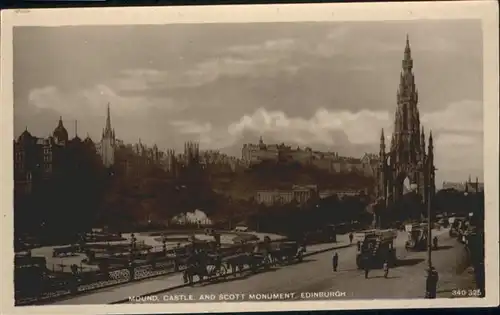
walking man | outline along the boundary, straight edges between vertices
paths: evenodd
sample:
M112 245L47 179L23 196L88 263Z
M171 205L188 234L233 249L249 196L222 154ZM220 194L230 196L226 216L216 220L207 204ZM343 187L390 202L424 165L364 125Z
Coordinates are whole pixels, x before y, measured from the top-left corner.
M338 263L338 256L337 252L335 252L332 259L333 269L334 273L335 272L337 271Z
M383 265L384 274L384 278L388 278L389 266L387 261L385 261Z
M365 275L365 279L368 279L369 273L369 268L366 264L364 269Z
M434 299L436 298L437 288L437 283L439 279L438 273L437 272L434 267L432 267L426 271L428 272L428 273L426 281L426 292L425 297L429 299Z
M350 231L349 236L350 244L352 244L353 238L353 233L351 232Z

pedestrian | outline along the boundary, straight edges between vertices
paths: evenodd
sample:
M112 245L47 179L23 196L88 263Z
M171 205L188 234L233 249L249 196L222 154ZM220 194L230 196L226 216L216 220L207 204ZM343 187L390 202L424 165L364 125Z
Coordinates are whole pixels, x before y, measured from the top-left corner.
M435 299L436 297L437 289L437 285L439 278L438 273L435 269L434 267L430 267L427 271L426 288L426 292L425 297L429 299Z
M359 240L357 243L357 247L358 253L360 251L361 247L361 243Z
M78 274L78 266L76 264L72 264L70 268L71 268L72 275L75 276Z
M369 260L365 258L363 262L363 264L365 275L365 279L368 279L370 269L369 266Z
M438 239L436 235L433 239L433 244L434 250L437 250L438 248Z
M385 261L383 265L384 274L384 278L388 278L389 266L387 261Z
M335 272L337 271L338 263L338 256L337 252L335 252L332 259L333 269L334 273Z
M352 244L353 238L353 233L351 232L350 231L349 236L350 244Z

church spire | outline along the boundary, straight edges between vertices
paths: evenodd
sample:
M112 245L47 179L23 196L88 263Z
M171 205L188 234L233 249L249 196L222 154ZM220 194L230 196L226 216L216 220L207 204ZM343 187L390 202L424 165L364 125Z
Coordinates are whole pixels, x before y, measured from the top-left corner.
M111 130L111 120L110 115L111 117L110 112L110 105L108 102L107 106L107 110L106 127L105 126L106 130Z
M106 124L103 132L103 138L114 139L115 137L113 128L111 126L111 120L110 107L110 103L108 103L107 106Z
M385 147L386 149L385 143L385 139L384 130L382 127L381 131L380 142L380 151L379 153L381 157L384 156L385 156Z
M402 62L402 67L404 72L411 72L411 71L413 67L413 62L411 54L411 49L409 40L409 36L407 33L406 38L406 43L404 53L404 58Z
M406 40L405 53L411 54L411 51L409 39L409 35L407 32L406 36Z

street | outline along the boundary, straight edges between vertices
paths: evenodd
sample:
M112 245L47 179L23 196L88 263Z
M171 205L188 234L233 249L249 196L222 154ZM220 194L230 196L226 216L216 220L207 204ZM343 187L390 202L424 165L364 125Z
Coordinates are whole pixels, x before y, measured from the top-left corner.
M164 302L165 295L191 295L195 297L205 294L212 294L216 295L230 293L236 294L269 293L280 293L295 292L295 299L300 298L300 293L313 292L345 292L345 296L336 298L358 298L362 299L387 298L420 298L424 297L426 260L426 252L406 252L404 245L406 234L400 232L395 242L399 261L398 266L390 270L388 279L383 278L383 270L374 270L370 272L368 280L364 278L364 273L356 268L355 260L356 248L350 247L337 250L339 257L339 269L335 274L332 270L332 251L305 258L302 263L275 269L270 271L235 279L231 278L212 283L197 284L192 287L186 287L159 294L157 298L149 298L147 303L156 302ZM466 259L464 247L454 239L448 236L447 230L438 231L440 249L433 252L433 264L439 272L440 278L438 289L438 297L449 297L452 289L465 288L472 285L462 279L463 275L457 275L457 271L463 271Z

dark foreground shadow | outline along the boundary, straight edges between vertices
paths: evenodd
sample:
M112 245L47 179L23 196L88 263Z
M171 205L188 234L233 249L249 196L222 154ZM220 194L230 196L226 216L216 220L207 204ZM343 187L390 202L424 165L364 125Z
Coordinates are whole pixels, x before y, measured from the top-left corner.
M368 279L381 278L386 278L382 275L379 275L375 276L369 276ZM399 276L391 276L389 275L386 279L390 280L391 279L397 279L402 277Z
M265 273L270 273L275 272L280 269L278 268L273 267L265 270L260 270L254 273L246 269L243 273L239 274L239 272L235 277L233 274L229 274L224 277L208 280L206 280L201 283L194 284L200 286L205 286L213 284L224 283L226 283L234 281L243 280L251 277L252 276Z
M423 258L411 258L409 259L398 259L395 264L395 267L414 266L426 260Z
M444 246L440 246L436 249L433 249L433 251L437 251L446 250L453 248L454 247L450 245L446 245Z
M298 264L306 263L311 262L317 261L316 259L308 258L304 258L301 262L297 261L296 261L289 263L285 263L281 265L277 265L283 267L290 266Z

